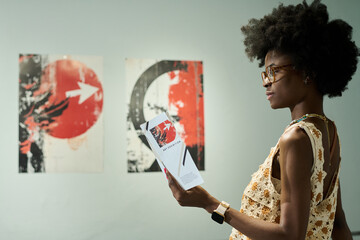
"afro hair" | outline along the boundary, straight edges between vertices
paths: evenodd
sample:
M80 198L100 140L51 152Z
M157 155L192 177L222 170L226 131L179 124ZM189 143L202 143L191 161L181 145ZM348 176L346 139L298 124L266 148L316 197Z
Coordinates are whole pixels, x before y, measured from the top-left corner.
M259 60L259 67L263 67L265 62L265 57L268 51L273 50L288 54L293 58L295 68L303 71L315 81L318 90L323 96L328 95L329 97L342 96L342 92L346 90L348 82L350 81L357 68L359 50L352 38L352 27L344 21L339 19L329 21L329 16L327 11L327 7L318 0L314 0L309 6L304 0L302 4L285 6L282 3L269 14L260 19L250 19L247 25L243 26L241 29L245 37L244 43L246 48L246 53L251 61L255 59Z

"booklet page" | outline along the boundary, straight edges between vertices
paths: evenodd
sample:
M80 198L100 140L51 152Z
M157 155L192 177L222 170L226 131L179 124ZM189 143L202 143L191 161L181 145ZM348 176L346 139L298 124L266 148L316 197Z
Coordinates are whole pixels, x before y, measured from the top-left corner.
M173 124L167 114L164 112L140 126L162 170L164 171L164 167L172 174L179 183L183 189L187 190L195 186L202 184L203 180L187 148L185 144L177 132Z

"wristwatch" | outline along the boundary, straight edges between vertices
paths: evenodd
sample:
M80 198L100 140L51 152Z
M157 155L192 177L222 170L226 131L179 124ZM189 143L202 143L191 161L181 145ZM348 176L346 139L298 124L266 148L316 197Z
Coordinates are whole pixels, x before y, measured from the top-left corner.
M227 202L223 201L222 201L214 212L212 213L211 218L218 223L221 224L224 222L225 218L225 212L229 209L230 205Z

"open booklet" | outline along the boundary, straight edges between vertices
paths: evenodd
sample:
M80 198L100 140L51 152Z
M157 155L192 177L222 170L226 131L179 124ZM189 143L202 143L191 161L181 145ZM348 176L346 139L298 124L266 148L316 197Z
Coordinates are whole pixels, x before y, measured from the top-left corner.
M204 182L188 150L185 144L180 137L168 115L164 112L140 126L142 131L146 138L163 172L167 169L179 183L184 190L187 190Z

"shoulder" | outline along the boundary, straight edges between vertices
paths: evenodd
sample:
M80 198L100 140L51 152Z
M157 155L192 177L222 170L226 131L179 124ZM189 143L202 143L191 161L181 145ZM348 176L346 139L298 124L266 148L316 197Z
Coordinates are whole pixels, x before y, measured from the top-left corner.
M280 159L280 164L290 164L297 167L301 166L301 168L311 169L313 161L313 157L312 146L310 139L306 132L301 128L297 126L294 126L284 132L279 141L280 151L280 156L282 156Z
M298 126L294 126L292 127L283 133L283 134L280 138L280 145L284 147L296 147L300 145L307 145L307 143L311 145L310 139L305 131L305 130Z

